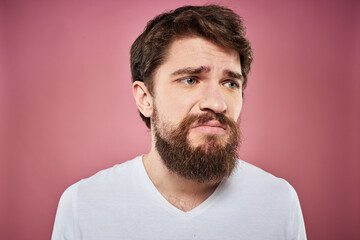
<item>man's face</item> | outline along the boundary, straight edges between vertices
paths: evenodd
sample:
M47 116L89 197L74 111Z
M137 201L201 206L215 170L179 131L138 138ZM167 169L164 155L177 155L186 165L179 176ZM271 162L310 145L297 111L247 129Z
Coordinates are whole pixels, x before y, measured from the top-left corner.
M187 174L179 172L184 168L199 168L186 170L191 175L203 173L204 168L209 168L216 158L221 158L222 163L213 165L212 168L217 169L224 168L223 173L206 173L220 176L200 176L193 179L201 182L212 180L218 181L229 175L234 166L229 167L228 161L233 161L233 166L236 157L236 148L238 140L238 131L236 123L239 117L242 105L242 81L240 59L238 53L234 50L223 48L199 37L189 37L176 40L171 44L165 61L157 70L154 77L154 110L152 118L152 130L155 137L156 146L166 165L172 170L182 175ZM201 164L196 162L198 158L207 159ZM191 162L189 166L189 159L196 156ZM171 166L180 162L180 166ZM183 176L190 179L194 176ZM183 166L182 161L188 163Z

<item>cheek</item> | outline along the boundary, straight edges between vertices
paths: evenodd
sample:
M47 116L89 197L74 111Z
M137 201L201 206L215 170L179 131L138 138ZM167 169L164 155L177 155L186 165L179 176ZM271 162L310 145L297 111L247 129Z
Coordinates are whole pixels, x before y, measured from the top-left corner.
M234 121L238 121L242 108L243 100L242 102L242 97L238 97L238 98L231 99L233 100L228 104L229 110L230 111L229 113L233 119Z
M187 115L191 106L189 102L189 98L184 97L177 94L170 94L161 98L157 98L155 102L156 108L158 112L166 122L168 122L173 125L179 124Z

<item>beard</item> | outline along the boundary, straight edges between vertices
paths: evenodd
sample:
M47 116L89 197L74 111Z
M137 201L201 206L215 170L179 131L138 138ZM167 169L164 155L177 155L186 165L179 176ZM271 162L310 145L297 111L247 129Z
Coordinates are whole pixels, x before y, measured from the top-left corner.
M170 171L175 173L184 178L190 180L200 183L218 183L230 176L237 163L237 148L240 142L240 131L236 122L230 119L221 113L214 113L208 112L204 114L189 115L183 119L177 128L164 124L160 126L160 121L156 109L155 110L152 118L156 141L155 146L163 162ZM205 123L212 120L216 120L222 124L226 125L227 134L224 136L207 134L203 136L199 145L192 146L188 137L191 129L195 123Z

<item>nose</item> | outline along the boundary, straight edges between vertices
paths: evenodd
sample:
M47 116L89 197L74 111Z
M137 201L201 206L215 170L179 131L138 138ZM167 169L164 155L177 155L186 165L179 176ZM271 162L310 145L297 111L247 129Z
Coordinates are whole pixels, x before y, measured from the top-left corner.
M217 85L215 86L207 86L203 91L200 102L199 103L199 107L201 111L212 111L216 113L223 113L227 110L227 106L225 100L221 87L221 86Z

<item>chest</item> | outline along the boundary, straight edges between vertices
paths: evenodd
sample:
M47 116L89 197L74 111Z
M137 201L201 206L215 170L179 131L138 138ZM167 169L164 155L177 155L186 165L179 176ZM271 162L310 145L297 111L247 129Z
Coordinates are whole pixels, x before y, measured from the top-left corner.
M116 201L88 204L79 209L78 222L84 239L191 239L285 239L286 234L284 217L279 215L276 211L268 210L258 206L244 205L235 201L210 201L200 205L188 212L183 212L167 203L158 202L154 202L139 198L140 199L128 199L128 201Z

